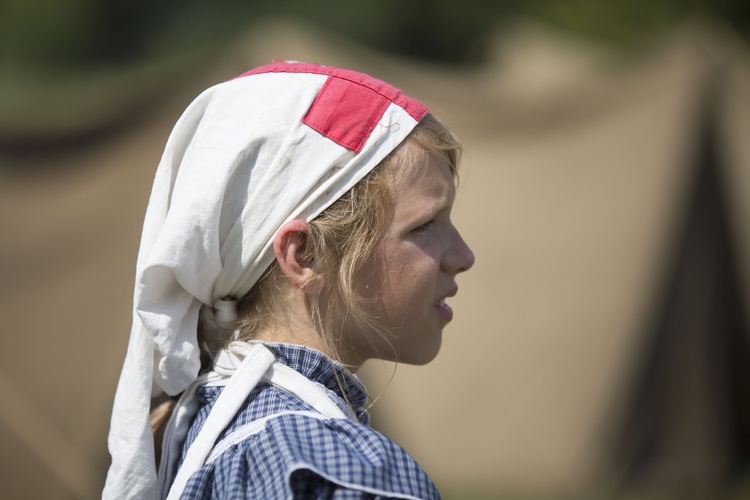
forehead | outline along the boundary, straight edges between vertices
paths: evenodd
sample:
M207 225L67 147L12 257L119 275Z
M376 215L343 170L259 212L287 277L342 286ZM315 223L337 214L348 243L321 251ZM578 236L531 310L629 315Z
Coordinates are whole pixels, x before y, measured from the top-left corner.
M425 204L434 205L440 205L440 209L447 208L451 204L455 195L455 188L454 177L447 161L443 158L434 154L423 153L414 156L413 160L401 165L397 165L388 173L392 175L391 187L396 207L420 209L424 208Z
M451 184L455 187L457 179L455 168L451 167L447 159L436 153L430 152L418 145L408 140L394 151L392 159L386 167L386 173L391 192L396 194L412 185L420 183L435 170L444 171Z

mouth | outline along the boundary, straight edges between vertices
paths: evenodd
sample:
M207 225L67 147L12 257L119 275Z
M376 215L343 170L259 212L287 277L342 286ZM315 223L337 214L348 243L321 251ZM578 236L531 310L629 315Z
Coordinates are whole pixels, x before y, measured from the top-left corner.
M446 322L450 322L453 317L453 311L451 307L445 303L446 298L452 297L456 295L457 291L457 287L454 287L443 297L435 302L433 305L437 310L439 314Z
M434 306L438 313L438 314L446 323L451 321L453 317L453 311L451 307L446 304L444 298L434 303Z

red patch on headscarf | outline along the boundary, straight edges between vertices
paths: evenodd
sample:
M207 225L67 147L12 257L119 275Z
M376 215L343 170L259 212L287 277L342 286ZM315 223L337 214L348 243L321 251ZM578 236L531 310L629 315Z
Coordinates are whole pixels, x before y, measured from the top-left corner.
M368 87L335 77L330 77L321 89L303 121L307 125L342 146L358 153L380 120L391 101Z
M359 152L385 112L390 103L396 104L418 122L427 112L427 108L418 100L408 97L400 90L387 83L356 71L307 63L277 62L248 71L236 78L265 73L306 73L328 75L329 77L321 89L303 121L309 126L347 149Z

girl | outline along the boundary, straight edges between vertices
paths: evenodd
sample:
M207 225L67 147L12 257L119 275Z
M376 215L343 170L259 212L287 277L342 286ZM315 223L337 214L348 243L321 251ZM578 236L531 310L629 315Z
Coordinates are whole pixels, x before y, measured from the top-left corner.
M460 143L420 104L386 83L353 71L308 64L282 62L259 68L207 90L190 105L173 129L158 169L146 216L137 264L133 324L127 355L115 399L109 443L112 458L104 498L437 498L439 494L426 474L405 451L368 426L367 394L354 373L368 358L423 364L437 356L443 328L454 314L444 300L456 294L455 275L472 267L474 256L450 221ZM179 398L173 406L155 446L149 423L150 396L162 393Z

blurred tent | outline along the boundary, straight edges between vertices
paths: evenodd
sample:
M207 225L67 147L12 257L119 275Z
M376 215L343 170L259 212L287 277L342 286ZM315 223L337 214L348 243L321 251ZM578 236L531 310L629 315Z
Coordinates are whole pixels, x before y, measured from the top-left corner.
M391 381L392 367L373 363L365 368L374 395L383 394L374 408L376 425L415 455L448 497L604 498L643 494L701 498L742 498L750 460L749 357L747 319L750 264L750 51L741 36L717 19L694 18L681 8L649 19L660 27L643 34L626 22L610 32L632 44L601 43L572 24L585 19L578 1L569 4L578 16L528 1L540 22L514 16L495 25L491 15L479 25L483 43L464 42L461 51L437 61L392 52L398 34L383 34L381 46L354 42L350 31L377 32L380 16L337 34L316 25L268 18L249 26L211 9L198 24L184 13L175 39L199 40L218 30L226 35L208 45L181 50L161 38L145 64L104 64L98 59L118 51L106 46L89 48L89 65L31 69L10 57L0 84L0 310L5 321L0 352L0 491L4 498L97 498L109 462L105 441L111 403L129 332L133 274L141 223L154 170L170 129L186 104L203 88L278 57L352 67L393 82L436 108L468 145L454 219L478 257L475 270L460 278L461 293L453 300L457 317L446 331L442 355L427 367L400 366ZM75 49L39 44L61 61ZM404 24L426 11L422 1L404 13ZM94 2L77 1L68 16L81 16ZM150 16L160 19L165 2L152 2ZM141 28L157 39L159 24ZM448 44L428 38L435 50ZM468 2L475 15L482 2Z
M747 176L750 168L748 51L744 43L692 25L655 41L651 51L625 65L616 65L597 51L549 33L523 29L499 41L500 68L467 78L472 84L461 92L436 91L442 105L470 146L457 217L477 255L476 269L461 279L462 292L455 301L458 314L440 358L428 368L403 367L383 398L381 408L399 408L384 417L387 430L408 447L419 449L429 469L449 485L487 485L485 491L573 498L598 490L597 498L628 492L675 495L680 498L742 497L748 462L748 366L747 292L748 275Z

